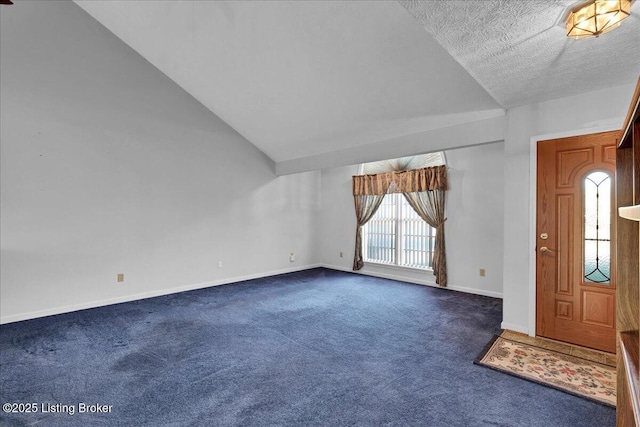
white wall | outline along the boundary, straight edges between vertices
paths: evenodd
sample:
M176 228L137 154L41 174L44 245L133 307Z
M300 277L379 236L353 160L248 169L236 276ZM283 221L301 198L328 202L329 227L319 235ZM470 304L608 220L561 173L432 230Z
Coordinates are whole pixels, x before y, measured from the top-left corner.
M494 296L502 296L503 288L503 253L504 159L504 142L496 143L445 152L449 171L451 189L448 194L446 231L447 245L447 257L450 287L469 288L471 292ZM479 273L480 268L485 269L486 275L482 278Z
M354 255L356 223L352 192L352 176L358 173L358 165L324 169L321 173L321 198L322 210L319 216L319 249L320 259L322 263L333 268L342 269L350 271L353 263ZM340 252L344 254L340 258Z
M447 195L446 216L446 233L448 276L448 288L497 297L502 296L503 251L503 155L504 143L496 143L445 151L449 168L450 190ZM323 264L336 269L351 270L354 255L355 217L351 187L351 176L357 173L357 166L349 166L322 170L322 212L320 216L320 252ZM361 271L362 273L408 281L422 284L435 285L434 276L430 273L409 271L392 267L367 264ZM486 269L486 277L479 277L479 268ZM342 250L343 258L339 255Z
M355 225L350 179L357 167L341 167L277 178L270 160L71 2L20 2L0 13L0 197L0 322L4 322L234 280L320 264L351 270ZM448 151L452 188L448 198L447 238L450 287L504 297L504 327L532 333L532 273L533 263L531 183L532 139L598 131L621 126L634 87L620 87L508 110L506 142ZM391 276L420 283L433 283L433 277L367 266L364 273ZM116 283L116 273L125 273L125 283ZM289 263L289 251L296 252L296 263ZM477 275L479 267L487 270L485 279ZM490 136L504 131L496 124Z
M1 264L0 309L2 322L16 320L261 275L311 266L315 259L315 225L319 208L320 171L276 178L273 162L71 2L23 2L2 13L0 58L1 94ZM117 273L125 273L125 283L116 283ZM289 252L296 252L296 262L289 262Z
M534 265L535 232L532 227L534 219L532 197L536 189L532 185L535 157L532 147L536 139L545 139L617 129L621 127L629 105L633 91L632 84L613 88L511 109L507 113L507 133L505 145L504 242L504 280L503 327L531 334L535 332L535 286Z

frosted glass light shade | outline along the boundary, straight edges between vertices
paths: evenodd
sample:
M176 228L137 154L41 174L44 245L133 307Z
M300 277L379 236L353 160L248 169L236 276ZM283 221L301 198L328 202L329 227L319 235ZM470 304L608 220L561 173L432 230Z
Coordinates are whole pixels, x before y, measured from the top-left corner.
M567 17L566 24L567 36L578 39L588 37L596 37L615 28L626 18L630 15L631 3L632 0L592 0L572 10Z
M640 205L634 205L636 206L619 207L619 216L623 218L636 221L640 221Z

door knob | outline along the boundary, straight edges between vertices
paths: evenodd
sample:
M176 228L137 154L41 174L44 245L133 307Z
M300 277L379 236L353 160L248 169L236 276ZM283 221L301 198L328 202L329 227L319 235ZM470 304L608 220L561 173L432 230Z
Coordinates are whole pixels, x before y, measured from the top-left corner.
M540 248L540 252L543 253L553 253L553 251L548 248L549 247L544 246Z

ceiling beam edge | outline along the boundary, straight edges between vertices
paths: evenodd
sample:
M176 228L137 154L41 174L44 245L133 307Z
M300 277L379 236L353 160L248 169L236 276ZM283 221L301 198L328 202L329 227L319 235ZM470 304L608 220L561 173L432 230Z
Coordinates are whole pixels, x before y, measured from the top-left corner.
M505 114L501 116L477 121L386 140L365 145L297 159L279 162L275 166L277 176L343 166L420 154L430 152L460 148L491 143L505 140L507 119Z

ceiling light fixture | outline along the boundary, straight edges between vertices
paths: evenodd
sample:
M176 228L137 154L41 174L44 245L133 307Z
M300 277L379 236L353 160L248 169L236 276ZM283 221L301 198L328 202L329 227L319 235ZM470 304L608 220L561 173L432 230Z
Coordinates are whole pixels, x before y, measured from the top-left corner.
M579 39L589 37L596 37L615 28L620 25L621 21L630 15L631 4L632 0L591 0L571 10L566 20L566 28L568 37Z

